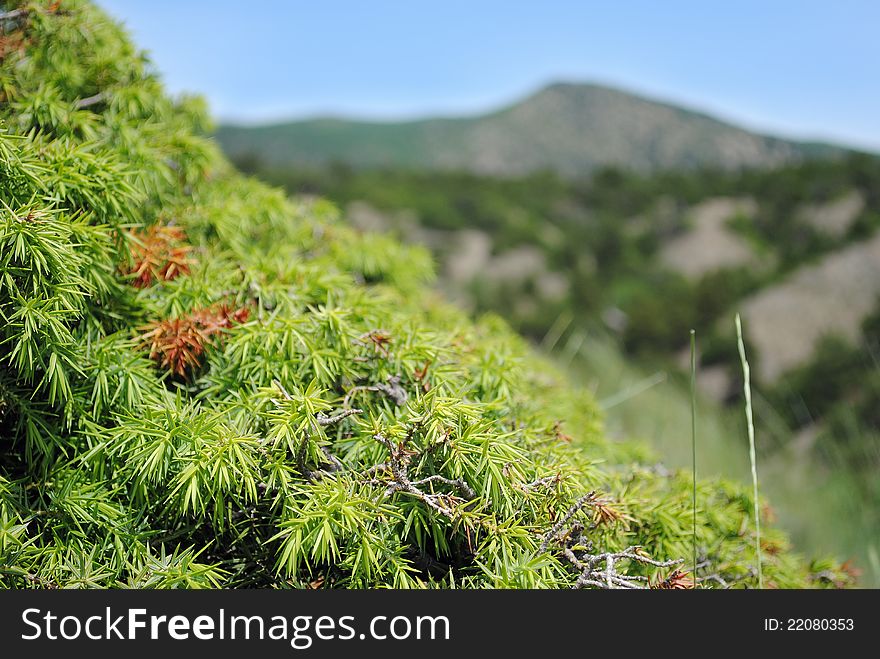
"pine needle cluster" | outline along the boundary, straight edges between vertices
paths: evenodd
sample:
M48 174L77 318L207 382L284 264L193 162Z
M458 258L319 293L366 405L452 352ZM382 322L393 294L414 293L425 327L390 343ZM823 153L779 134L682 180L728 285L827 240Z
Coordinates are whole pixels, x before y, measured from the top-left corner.
M373 587L525 588L646 585L755 586L750 493L731 482L699 482L698 575L685 575L679 559L692 555L692 485L688 475L667 472L639 445L607 440L590 395L572 386L493 316L474 322L430 293L431 262L425 251L347 227L331 203L293 199L233 171L206 133L211 127L199 99L167 97L148 59L131 45L122 29L87 1L6 5L0 18L0 586L20 588ZM761 539L778 545L765 556L764 581L777 587L848 584L848 577L832 562L808 562L787 550L782 536L771 528Z

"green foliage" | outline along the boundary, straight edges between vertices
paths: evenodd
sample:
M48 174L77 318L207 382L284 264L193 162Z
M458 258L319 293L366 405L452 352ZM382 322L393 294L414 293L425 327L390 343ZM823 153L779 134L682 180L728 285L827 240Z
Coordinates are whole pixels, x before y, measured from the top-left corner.
M877 488L875 474L880 462L877 439L880 429L880 314L879 309L864 321L861 340L855 344L840 337L828 335L820 343L812 361L791 373L785 380L770 391L771 401L793 427L802 428L813 426L818 451L826 463L835 468L847 470L858 476L856 482L867 502L880 502L880 492Z
M587 178L565 179L547 170L515 177L494 178L463 172L435 172L399 169L357 169L340 164L319 168L279 166L252 153L235 161L245 170L297 194L323 194L343 204L364 201L385 215L385 222L405 239L423 239L413 226L440 232L433 241L436 257L444 264L458 248L455 231L477 229L492 237L492 254L502 254L523 246L537 247L546 258L547 270L565 278L568 288L559 299L547 299L532 277L492 281L484 275L464 285L477 310L501 312L521 333L540 339L562 311L571 313L578 325L589 325L602 310L617 306L630 317L624 343L631 355L661 357L685 347L689 329L695 326L708 341L704 347L735 369L738 362L735 349L724 351L724 344L733 345L730 335L715 341L716 325L723 316L727 326L732 307L749 294L782 279L794 269L842 247L870 236L880 224L880 159L859 153L831 161L806 161L772 170L660 172L647 176L612 168L600 169ZM706 273L690 281L656 258L664 243L687 229L687 211L698 203L716 197L753 198L758 204L754 216L738 215L729 222L729 228L745 238L761 257L762 267L732 267ZM802 217L804 206L827 203L856 190L866 204L845 235L834 237L821 234Z
M509 178L495 178L465 173L352 168L337 164L323 169L285 168L254 156L239 164L294 193L325 194L345 204L364 201L384 215L387 226L409 240L432 239L444 286L472 303L475 310L499 312L521 333L540 341L558 320L568 319L567 333L557 341L561 347L571 338L574 346L585 329L593 335L608 332L596 321L611 310L610 334L617 334L626 356L652 369L675 372L691 327L700 332L702 367L722 367L733 383L741 377L731 318L744 299L837 251L872 237L880 224L880 158L865 154L851 154L836 160L809 160L771 170L659 172L646 176L615 168L601 169L584 179L566 179L547 171ZM829 337L812 359L771 387L758 386L763 413L773 420L773 438L764 448L779 448L812 424L821 430L816 451L800 457L825 470L830 466L845 480L865 481L857 489L873 492L876 438L880 426L877 367L880 344L875 316L873 329L866 327L859 345ZM688 229L688 211L700 202L721 197L755 200L755 212L737 214L726 222L726 228L746 241L761 263L713 270L692 278L673 271L659 256L664 245ZM550 299L537 285L539 277L489 276L485 267L469 282L459 282L451 264L468 235L458 232L475 229L490 237L492 256L511 254L518 248L538 249L549 272L567 282L563 295ZM824 234L805 219L805 211L854 194L865 204L842 235ZM747 345L751 362L759 365L762 356L755 345ZM729 390L715 393L741 403ZM877 498L872 495L863 504L874 509ZM666 432L676 438L676 429L666 427ZM598 379L590 372L585 381Z
M87 2L70 1L59 6L34 4L2 29L16 31L27 46L5 54L0 69L5 100L0 109L0 194L5 202L0 219L0 583L5 587L568 587L578 582L558 520L571 520L596 550L627 553L617 566L637 584L673 582L666 569L690 554L691 484L686 477L645 466L654 460L639 446L604 439L594 402L539 359L496 317L474 323L423 288L431 267L424 251L350 229L327 202L290 202L279 192L234 173L202 133L207 122L196 102L172 102L118 27ZM753 501L730 483L701 482L698 495L702 585L752 586L752 539L746 523ZM187 265L138 284L131 274L143 259L146 228L174 226L188 242ZM820 570L782 549L765 561L765 581L783 587L850 583L835 565ZM150 346L158 340L180 357L180 368L168 368ZM150 258L172 261L176 247L157 239Z

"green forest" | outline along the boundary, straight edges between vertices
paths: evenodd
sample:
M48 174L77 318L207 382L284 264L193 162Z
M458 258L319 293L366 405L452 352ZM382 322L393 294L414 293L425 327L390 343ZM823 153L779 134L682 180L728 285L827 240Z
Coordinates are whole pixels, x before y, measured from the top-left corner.
M612 307L628 320L603 327L634 359L671 361L696 327L705 362L730 364L736 339L713 325L737 300L797 266L870 235L877 223L876 160L861 157L758 174L641 177L607 170L579 183L540 173L523 180L335 168L312 172L263 171L255 160L231 165L216 142L205 103L196 97L169 97L153 65L121 27L89 1L7 3L0 20L0 588L577 588L628 589L852 587L859 573L839 552L796 549L774 518L774 501L754 497L751 483L728 477L693 478L648 442L608 432L604 407L577 364L561 362L557 349ZM864 210L842 236L777 241L774 215L733 222L733 231L776 257L768 271L744 272L720 299L656 265L661 234L681 227L614 222L622 215L652 213L661 190L691 203L708 194L753 194L783 216L792 199L828 200L854 185L864 194ZM491 229L497 249L537 243L551 268L578 278L548 306L525 288L462 288L472 302L455 305L437 252L413 242L401 226L368 232L351 220L352 200L365 200L384 211L411 209L428 229ZM831 357L808 364L788 386L806 400L818 400L838 456L839 427L858 437L876 425L877 370L861 365L861 379L826 375L841 363ZM776 198L774 175L804 182ZM864 345L877 341L877 315L865 321ZM846 342L826 347L860 361ZM757 369L764 356L748 341ZM796 413L783 411L784 422L797 425ZM557 339L539 348L556 325ZM590 224L577 220L588 207Z

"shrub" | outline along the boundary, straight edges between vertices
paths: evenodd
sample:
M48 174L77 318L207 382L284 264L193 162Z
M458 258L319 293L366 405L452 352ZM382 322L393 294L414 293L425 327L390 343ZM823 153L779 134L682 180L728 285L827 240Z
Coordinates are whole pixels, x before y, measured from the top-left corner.
M691 555L690 479L664 470L640 447L603 439L593 401L540 360L493 316L472 322L423 288L431 266L424 251L351 230L324 201L297 201L234 172L203 133L208 124L200 102L168 99L144 57L132 47L121 30L88 2L32 3L0 18L2 28L0 178L0 581L4 587L449 587L686 586L692 582L677 559ZM749 495L729 482L702 482L699 487L699 581L705 585L754 586ZM847 583L844 572L815 567L784 549L784 539L769 533L778 550L765 560L765 582L782 587Z

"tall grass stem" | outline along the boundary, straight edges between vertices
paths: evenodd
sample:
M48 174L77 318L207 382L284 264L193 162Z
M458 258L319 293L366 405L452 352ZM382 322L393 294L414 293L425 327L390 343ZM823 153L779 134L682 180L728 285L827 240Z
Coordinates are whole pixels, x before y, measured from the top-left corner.
M693 329L690 332L691 381L690 384L691 406L691 422L692 456L693 497L692 501L693 511L693 586L696 588L698 558L697 545L697 472L696 449L696 333Z
M754 513L756 536L756 550L758 585L759 589L763 589L760 523L758 491L758 481L756 463L755 434L753 419L749 364L747 360L743 336L741 317L737 313L735 319L739 355L741 360L744 379L743 387L745 400L745 407L749 444L749 451L753 489Z

